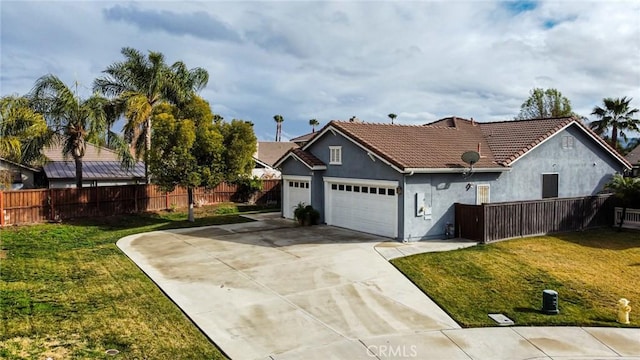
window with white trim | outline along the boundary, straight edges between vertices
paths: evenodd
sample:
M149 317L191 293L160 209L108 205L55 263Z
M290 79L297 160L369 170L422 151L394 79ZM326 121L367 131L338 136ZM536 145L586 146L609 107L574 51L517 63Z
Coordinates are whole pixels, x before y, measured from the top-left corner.
M476 204L479 205L485 203L489 203L490 201L490 185L488 184L481 184L476 186Z
M342 163L341 150L341 146L329 146L330 154L330 159L329 164L332 165L341 165Z
M563 136L562 139L562 149L573 149L575 144L575 138L572 136Z

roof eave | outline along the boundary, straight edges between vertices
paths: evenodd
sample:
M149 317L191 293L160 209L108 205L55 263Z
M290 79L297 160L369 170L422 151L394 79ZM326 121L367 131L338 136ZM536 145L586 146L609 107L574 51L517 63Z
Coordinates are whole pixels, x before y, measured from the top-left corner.
M431 173L462 173L469 172L469 168L405 168L403 173L407 174L412 173L422 173L426 174ZM502 167L498 168L473 168L470 173L488 173L503 172L507 172L511 171L511 167Z

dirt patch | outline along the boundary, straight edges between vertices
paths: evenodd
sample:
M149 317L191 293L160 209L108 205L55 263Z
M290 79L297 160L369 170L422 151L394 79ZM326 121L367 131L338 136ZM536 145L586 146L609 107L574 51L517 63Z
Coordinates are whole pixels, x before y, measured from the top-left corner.
M7 251L5 250L0 250L0 259L6 259L7 257Z

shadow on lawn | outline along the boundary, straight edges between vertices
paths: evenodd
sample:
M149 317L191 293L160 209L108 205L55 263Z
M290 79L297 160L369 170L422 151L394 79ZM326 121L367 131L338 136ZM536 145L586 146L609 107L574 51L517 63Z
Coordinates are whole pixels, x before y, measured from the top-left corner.
M623 229L623 231L611 228L602 228L598 229L578 232L558 233L552 235L556 238L579 245L594 248L610 250L625 250L635 248L640 248L640 230Z

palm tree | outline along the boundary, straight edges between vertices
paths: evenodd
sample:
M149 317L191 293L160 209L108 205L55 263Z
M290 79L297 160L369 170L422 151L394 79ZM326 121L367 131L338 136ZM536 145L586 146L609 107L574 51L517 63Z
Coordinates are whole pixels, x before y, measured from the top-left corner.
M315 127L319 125L319 124L318 120L314 118L315 119L310 119L309 121L309 125L312 126L312 132L315 132Z
M636 108L631 109L629 105L632 99L624 97L622 98L607 98L603 99L604 107L595 106L591 114L596 116L600 119L590 123L590 127L601 136L610 128L612 129L610 142L613 147L617 148L619 134L625 141L627 138L626 132L631 131L640 131L640 120L632 118L640 110Z
M164 102L169 102L179 106L187 102L193 93L205 87L208 81L208 73L203 68L196 68L188 70L183 62L177 62L170 66L165 63L164 55L159 52L150 52L146 58L140 51L125 46L121 51L126 60L109 65L103 72L106 76L96 79L93 86L94 90L104 95L114 98L114 104L115 112L124 115L127 121L124 128L125 139L135 147L137 158L144 157L145 161L145 178L149 183L148 162L148 154L151 148L151 120L153 111L156 106Z
M397 118L397 115L393 113L389 113L391 114L388 114L388 116L391 120L391 123L394 124L394 119Z
M107 115L105 110L108 100L95 94L86 100L82 100L66 85L56 76L50 74L39 78L31 92L35 107L43 112L53 132L61 139L64 157L70 156L75 160L76 184L78 188L82 188L82 159L85 153L87 141L97 142L104 137L107 131Z
M0 156L12 161L23 164L31 164L43 162L42 148L49 143L51 135L44 117L32 109L28 98L15 96L8 96L0 98Z
M614 194L614 196L620 199L623 207L620 221L618 225L620 230L623 224L626 214L626 209L635 202L640 202L640 178L625 177L620 174L615 174L610 182L605 185L605 189L611 190Z
M273 117L277 125L276 132L276 137L275 141L277 142L281 141L281 137L282 123L284 120L283 116L281 115L276 115Z

